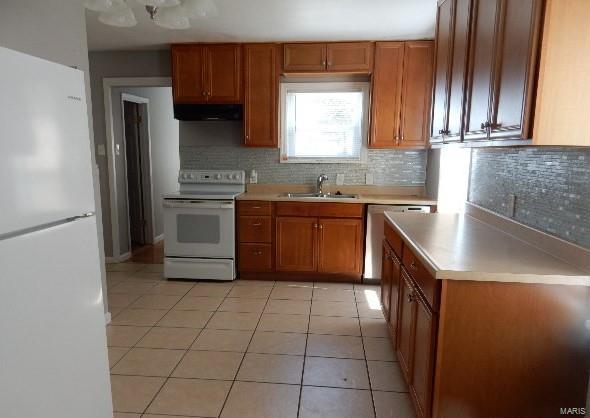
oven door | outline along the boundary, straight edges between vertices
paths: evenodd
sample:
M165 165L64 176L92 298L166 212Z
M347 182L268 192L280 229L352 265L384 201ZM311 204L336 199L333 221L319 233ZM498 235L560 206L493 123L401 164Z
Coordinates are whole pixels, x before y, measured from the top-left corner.
M166 256L177 257L199 257L222 258L234 258L235 252L234 202L226 200L182 200L164 199L164 244Z

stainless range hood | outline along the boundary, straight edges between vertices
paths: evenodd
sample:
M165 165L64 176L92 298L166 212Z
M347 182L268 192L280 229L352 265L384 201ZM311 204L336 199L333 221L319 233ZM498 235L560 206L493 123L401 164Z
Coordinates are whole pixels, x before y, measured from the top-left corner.
M243 106L240 104L174 104L174 115L175 119L183 121L229 121L242 120L243 114Z

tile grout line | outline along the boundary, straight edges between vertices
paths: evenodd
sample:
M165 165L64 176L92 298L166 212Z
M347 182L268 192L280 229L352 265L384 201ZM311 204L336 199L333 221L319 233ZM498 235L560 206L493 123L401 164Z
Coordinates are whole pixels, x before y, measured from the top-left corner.
M305 368L307 357L307 351L309 336L312 306L313 306L313 297L315 290L315 280L312 284L312 290L311 294L307 325L305 346L304 350L303 359L302 371L301 375L299 395L298 401L297 412L297 417L299 417L301 412L301 405Z
M238 374L241 368L249 348L252 340L261 321L264 310L268 304L272 292L276 285L276 281L273 281L273 285L266 300L265 304L261 312L255 327L249 340L237 369L226 396L217 416L219 417L221 416L229 398L232 390L236 381ZM225 296L224 301L229 297L229 296ZM234 283L237 279L234 279ZM228 295L232 292L228 292ZM234 284L232 288L236 285Z
M359 327L361 335L361 344L362 344L365 363L367 374L372 407L373 409L373 416L376 417L376 409L373 394L371 378L369 370L367 357L364 342L363 332L361 322L360 313L358 307L357 294L353 284L353 289L355 302L354 302L358 317L357 318L359 323Z

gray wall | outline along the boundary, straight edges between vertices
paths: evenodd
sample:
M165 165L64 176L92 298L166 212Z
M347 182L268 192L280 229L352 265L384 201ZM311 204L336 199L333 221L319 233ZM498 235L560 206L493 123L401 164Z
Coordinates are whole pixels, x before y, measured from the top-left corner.
M425 182L427 152L423 151L368 150L368 162L361 164L317 164L279 163L279 149L256 149L241 146L242 134L242 122L180 122L180 149L181 167L185 169L230 169L257 170L259 183L314 183L320 173L328 174L330 184L336 181L336 174L345 174L344 184L365 184L365 176L367 172L374 173L374 184L413 186L423 186Z
M76 67L85 72L86 93L89 118L90 143L93 144L93 126L86 25L83 3L78 0L2 0L0 4L0 45L65 65ZM96 209L97 215L97 229L101 259L104 259L101 211L101 196L97 187L99 174L95 171L94 176ZM106 290L106 275L102 266L103 291L105 298L105 312L107 311ZM94 149L91 145L93 163L95 160Z
M549 148L531 147L529 148L511 148L477 149L473 151L469 197L470 201L500 214L508 216L508 194L516 195L516 206L515 220L590 249L590 148Z
M92 92L92 114L94 121L94 130L95 146L106 145L106 134L104 106L103 78L108 77L170 77L170 60L168 51L115 51L111 52L90 52L89 56L90 68L90 84ZM97 156L97 162L100 172L100 191L102 198L103 226L104 234L104 248L107 256L112 256L112 242L110 208L110 193L109 189L107 156Z
M122 93L127 93L144 98L149 100L149 124L151 148L152 182L152 207L154 214L154 237L163 234L163 211L161 199L162 193L171 192L178 188L177 180L179 167L178 121L173 117L172 92L171 87L142 87L136 88L125 87L121 88L114 88L112 92L113 118L113 129L115 142L121 144L121 153L116 159L117 181L117 207L119 219L119 237L121 253L129 252L127 193L126 177L121 174L126 173L125 160L125 153L122 124L122 110L121 105Z

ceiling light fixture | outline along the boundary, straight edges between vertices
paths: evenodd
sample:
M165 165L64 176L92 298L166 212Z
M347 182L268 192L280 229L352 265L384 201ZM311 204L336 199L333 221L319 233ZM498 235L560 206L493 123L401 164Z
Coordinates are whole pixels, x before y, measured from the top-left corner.
M159 26L169 29L187 29L191 27L190 19L203 19L217 16L218 12L217 8L213 0L137 0L138 3L144 6L151 20ZM99 21L107 25L121 27L131 27L137 24L135 14L126 0L86 0L84 3L85 7L90 10L100 12Z

